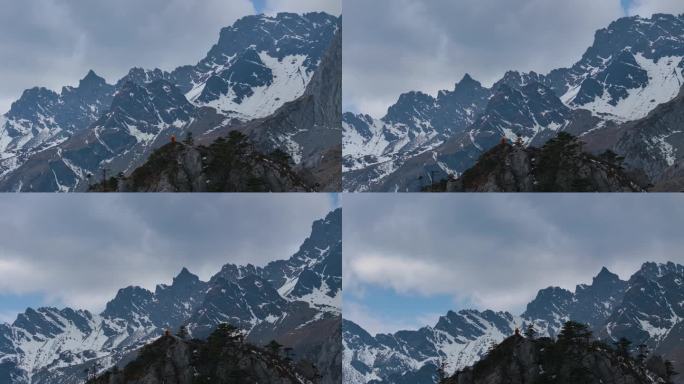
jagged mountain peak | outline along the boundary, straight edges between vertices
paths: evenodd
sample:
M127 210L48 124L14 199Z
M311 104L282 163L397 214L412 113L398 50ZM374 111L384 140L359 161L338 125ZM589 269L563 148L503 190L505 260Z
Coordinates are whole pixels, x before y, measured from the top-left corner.
M662 57L666 52L662 50L669 43L657 40L664 32L667 37L673 37L677 40L670 41L672 48L676 48L674 42L682 40L681 32L684 27L684 17L660 13L648 17L634 16L621 18L613 22L606 28L601 29L596 32L593 46L587 51L587 55L593 55L597 53L618 52L629 46L634 52L642 52L649 57ZM646 44L650 44L650 49L646 49Z
M591 284L595 286L598 285L602 285L608 283L608 284L616 282L621 281L618 275L611 272L605 267L603 267L597 276L593 278L593 283Z
M149 83L156 80L165 79L170 79L170 74L157 68L150 70L145 69L140 67L132 67L126 75L119 80L116 85L117 89L123 88L128 82L132 82L140 84L144 84Z
M45 87L34 87L24 91L19 99L13 102L7 115L8 119L24 119L28 120L36 118L38 114L45 113L52 105L58 101L59 94Z
M191 282L195 282L200 281L199 277L193 274L185 267L183 267L179 274L174 278L174 284L179 283Z
M161 123L171 124L177 121L181 124L187 122L196 109L186 98L184 94L171 82L164 80L155 80L149 83L143 84L132 81L127 81L115 95L109 113L103 116L104 121L114 118L113 122L101 124L110 126L114 125L118 127L131 125L137 123L136 129L143 130L144 125L155 125ZM127 118L128 122L122 122L117 118Z
M467 94L474 91L477 91L483 88L481 83L473 78L470 74L466 73L459 82L456 83L453 92L458 93L463 93Z
M456 83L453 91L439 91L437 98L437 103L441 105L443 109L458 108L466 108L478 109L483 107L486 101L491 95L491 90L488 89L482 86L480 82L474 79L467 72L460 81ZM472 104L475 104L476 108L473 108Z
M536 311L540 305L545 305L549 303L549 301L553 301L570 302L573 297L573 293L566 289L559 287L549 287L539 290L534 300L531 301L527 306L526 314L532 312ZM531 317L524 314L523 317Z
M435 99L430 95L421 91L409 91L400 95L396 103L389 107L386 115L382 120L389 122L402 122L398 120L402 117L404 117L407 113L418 112L422 109L430 108L434 106Z
M512 88L520 88L524 87L529 84L534 82L543 83L544 81L543 76L533 71L526 73L522 73L518 71L508 70L501 79L494 84L493 89L497 89L502 86L505 85Z
M603 267L598 274L592 278L592 283L588 285L586 284L580 284L576 286L575 293L585 290L604 290L614 288L617 286L622 287L627 283L620 279L619 275L612 273L607 267Z
M187 268L183 267L179 274L173 278L171 285L161 284L156 286L155 295L159 295L161 291L170 289L173 290L182 290L190 288L195 287L203 283L198 276L190 272Z
M291 13L279 13L275 16L259 15L251 15L240 18L232 26L226 27L221 30L218 43L212 47L207 56L200 64L205 65L210 65L218 60L238 54L248 48L254 49L258 52L266 51L272 56L281 59L294 52L303 50L311 40L328 38L328 42L337 28L325 28L325 26L336 26L339 21L337 17L322 13L295 14ZM315 47L310 53L319 59L322 55L325 47ZM308 64L316 64L312 61L307 61ZM257 30L261 33L252 33Z
M469 73L465 73L461 80L456 84L456 87L460 86L477 85L481 85L481 83L480 82L475 80Z
M145 310L145 307L154 301L154 293L144 288L137 286L129 286L119 290L114 298L106 304L103 315L107 317L124 317L128 316L132 313L138 313L142 310Z
M67 327L72 324L82 330L89 329L88 322L93 319L93 315L87 310L80 310L76 311L70 308L59 309L54 307L43 307L36 309L28 308L22 313L18 314L16 319L12 324L12 328L23 330L33 337L47 338L62 334Z
M471 309L465 309L457 312L450 310L445 316L441 316L434 327L434 329L444 331L455 336L461 335L465 332L470 336L476 335L481 336L492 323L497 329L508 332L510 331L510 325L514 320L513 315L507 312L487 310L482 311Z
M79 81L79 88L91 87L95 86L99 86L107 84L105 79L96 74L94 70L90 69L84 78Z
M684 266L682 265L671 262L663 263L648 262L643 264L639 270L631 277L633 278L639 276L651 280L656 281L661 278L669 274L684 276Z
M321 223L318 225L336 226L340 226L342 221L342 208L337 208L327 213L325 217L314 222L312 226L312 230L315 230L317 223Z

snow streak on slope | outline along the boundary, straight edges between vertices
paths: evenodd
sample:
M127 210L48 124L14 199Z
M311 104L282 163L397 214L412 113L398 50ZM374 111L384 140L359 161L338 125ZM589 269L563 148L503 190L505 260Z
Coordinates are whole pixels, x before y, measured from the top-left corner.
M637 53L634 57L639 66L646 71L649 80L647 85L634 89L629 89L627 97L618 101L615 105L607 91L589 103L581 105L581 108L590 110L597 116L620 122L624 122L643 118L658 105L671 100L676 97L684 83L684 76L682 72L681 64L684 57L678 56L663 57L658 60L651 60L644 57L641 53ZM577 92L578 87L569 91L562 99L570 104L574 99L573 93Z
M303 55L289 55L281 60L271 57L265 52L260 52L259 56L264 65L273 72L273 84L256 87L252 89L253 94L240 102L237 101L238 97L232 89L227 95L223 95L216 100L204 104L230 116L244 120L266 117L272 114L285 103L294 100L302 95L313 75L313 71L308 71L304 65L307 57ZM201 92L194 90L188 95L198 94L191 101L199 105L204 105L196 99Z
M108 319L83 311L58 310L51 308L43 308L36 311L27 311L33 321L37 320L41 322L38 328L14 326L14 341L13 347L22 353L17 357L18 367L30 374L46 368L53 369L64 368L107 357L114 353L120 354L138 348L157 336L161 335L161 330L153 326L143 326L135 329L127 327L123 319ZM10 358L4 355L3 359Z
M505 313L462 311L458 313L451 312L442 317L434 327L426 327L416 331L403 331L390 335L379 334L373 337L369 335L355 332L356 325L347 321L345 325L344 333L345 353L343 358L344 384L363 384L376 380L383 382L390 382L408 373L422 371L435 372L438 366L443 363L450 374L480 360L487 352L493 343L498 343L514 333L515 329L524 326L524 319ZM370 343L367 337L373 338Z

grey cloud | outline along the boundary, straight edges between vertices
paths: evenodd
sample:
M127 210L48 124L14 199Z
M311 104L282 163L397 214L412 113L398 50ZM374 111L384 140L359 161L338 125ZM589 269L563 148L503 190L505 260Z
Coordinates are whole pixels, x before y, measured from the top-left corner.
M323 11L335 15L341 14L342 10L342 0L266 0L265 5L265 13L282 12L294 12L301 13L315 11Z
M676 195L665 196L601 195L590 196L568 195L480 195L446 196L396 195L389 196L350 195L344 198L344 245L345 287L347 294L363 296L363 291L378 286L393 289L399 293L424 295L450 294L459 302L472 302L479 307L518 312L540 289L552 285L572 289L579 283L590 282L604 265L626 279L645 261L684 263L684 239L680 236L684 223L684 197Z
M433 93L441 89L450 88L467 72L486 84L490 84L502 76L506 70L514 70L546 72L554 68L570 65L579 59L586 48L591 44L595 31L624 14L619 0L596 1L592 0L523 0L514 2L503 0L467 0L461 1L439 0L347 0L344 5L345 38L344 43L344 98L345 108L373 114L379 118L403 91L418 90Z
M325 216L330 209L330 198L325 195L284 195L102 195L98 196L82 195L56 196L52 195L9 195L0 200L0 286L1 293L29 294L44 294L51 305L65 304L97 310L123 286L138 285L153 289L156 283L168 283L184 266L206 279L226 263L263 265L272 260L287 258L295 252L309 233L312 222Z
M649 17L655 13L666 13L679 14L684 13L684 3L679 0L633 0L629 8L629 13L632 15L640 15L645 17Z
M10 101L16 100L24 89L41 85L58 91L64 85L75 85L91 68L112 82L124 75L131 66L171 68L186 64L192 64L200 60L217 40L221 28L232 24L237 18L255 12L250 0L215 0L197 1L175 0L130 0L108 1L73 0L67 1L45 0L17 1L0 0L0 79L1 114L8 110Z

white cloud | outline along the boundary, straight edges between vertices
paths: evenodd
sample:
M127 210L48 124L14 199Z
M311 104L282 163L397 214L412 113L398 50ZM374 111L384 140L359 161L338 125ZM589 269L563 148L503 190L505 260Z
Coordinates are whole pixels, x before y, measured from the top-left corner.
M353 301L345 299L343 310L344 318L362 326L366 331L372 335L380 333L388 334L407 329L417 329L428 324L434 325L439 316L434 314L419 315L412 319L404 319L394 316L384 315L372 310L366 306Z
M441 0L347 0L344 4L345 37L344 42L344 98L345 108L372 114L380 118L401 93L412 90L420 90L434 94L440 89L451 88L465 73L469 73L486 84L490 84L502 76L506 70L514 70L546 72L554 68L572 65L590 45L596 30L605 27L612 21L625 14L619 0L524 0L512 2L505 0L465 0L461 1Z
M342 11L342 0L266 0L264 8L266 13L288 12L301 13L317 11L323 11L333 15L340 15Z
M649 17L655 13L661 13L680 14L684 13L684 3L680 0L634 0L629 7L629 15L639 15L645 17Z
M684 240L678 233L684 225L684 197L674 195L648 199L633 195L588 196L568 195L478 195L448 196L351 194L344 196L344 218L343 223L345 303L348 298L363 307L366 297L375 297L388 289L405 298L406 308L411 308L411 301L448 295L457 303L478 309L502 310L520 314L540 289L556 285L573 291L577 284L588 283L605 266L626 280L646 261L684 263Z

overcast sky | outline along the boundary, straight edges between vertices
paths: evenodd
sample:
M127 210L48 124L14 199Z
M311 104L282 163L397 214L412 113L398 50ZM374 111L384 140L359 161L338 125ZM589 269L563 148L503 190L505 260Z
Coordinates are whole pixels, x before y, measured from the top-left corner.
M324 11L341 14L341 0L206 0L198 1L176 0L32 0L28 1L0 0L0 114L4 114L25 89L37 86L43 86L58 91L65 85L75 85L91 69L113 83L128 72L132 66L170 70L180 65L193 64L200 60L218 39L220 29L231 24L242 16L257 13Z
M225 263L263 265L272 260L290 258L309 234L313 221L322 218L337 205L335 195L317 194L280 194L166 195L162 194L100 195L4 195L0 201L0 321L13 321L17 313L29 306L68 306L100 311L119 289L132 284L152 289L159 283L169 283L184 266L205 280L218 271Z
M535 71L545 73L554 68L569 66L576 62L591 44L595 31L608 26L610 22L623 16L637 14L649 16L655 12L684 13L684 0L478 0L344 0L344 110L368 113L378 118L383 117L388 107L396 101L401 93L413 90L419 90L435 95L440 89L450 89L467 73L489 86L508 70Z
M449 311L469 308L503 310L519 315L540 289L556 285L573 291L577 284L590 282L604 265L625 280L646 261L684 263L684 195L623 195L619 194L585 195L474 195L448 196L408 194L354 194L343 196L344 211L343 230L345 299L343 316L360 324L370 332L387 332L435 324L437 317Z

